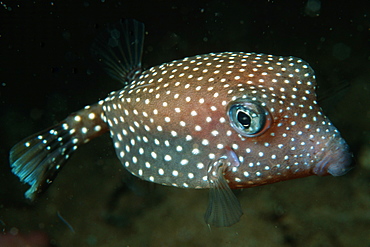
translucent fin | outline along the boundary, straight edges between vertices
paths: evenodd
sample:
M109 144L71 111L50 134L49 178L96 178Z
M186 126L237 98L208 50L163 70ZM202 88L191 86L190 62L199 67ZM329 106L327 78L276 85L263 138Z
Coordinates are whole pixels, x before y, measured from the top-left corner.
M243 213L240 204L238 200L228 185L228 184L223 175L224 169L222 161L218 160L214 166L216 169L214 174L210 174L209 178L210 186L210 191L209 202L207 210L204 217L207 224L211 226L219 227L223 227L230 226L238 222ZM209 171L210 173L213 171Z
M102 62L106 65L106 69L110 76L126 84L132 81L141 70L141 59L143 50L144 34L144 24L132 19L125 19L127 20L122 20L118 23L114 25L108 25L107 29L99 36L96 39L92 46L91 50L93 55L97 60Z
M97 104L91 107L88 107L73 114L58 124L50 128L33 135L23 140L14 146L10 152L10 162L13 173L18 176L21 181L30 185L30 189L25 192L25 197L32 200L35 199L36 195L47 188L52 182L73 152L81 145L87 142L91 139L107 131L108 128L101 118L101 105Z

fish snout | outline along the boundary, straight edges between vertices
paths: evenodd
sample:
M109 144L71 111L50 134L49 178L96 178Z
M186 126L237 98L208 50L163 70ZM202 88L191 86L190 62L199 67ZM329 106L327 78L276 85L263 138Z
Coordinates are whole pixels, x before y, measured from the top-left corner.
M349 149L347 144L341 137L340 140L333 143L329 145L329 149L325 153L325 154L321 160L313 167L313 173L319 176L331 175L334 176L341 176L345 174L354 167L352 161L353 156Z

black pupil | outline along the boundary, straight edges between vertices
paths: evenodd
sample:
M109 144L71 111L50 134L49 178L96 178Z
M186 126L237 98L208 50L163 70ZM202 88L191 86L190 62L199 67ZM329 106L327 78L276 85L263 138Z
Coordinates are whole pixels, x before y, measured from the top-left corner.
M237 114L237 119L240 124L245 128L249 128L251 123L251 119L249 115L242 111L239 111Z

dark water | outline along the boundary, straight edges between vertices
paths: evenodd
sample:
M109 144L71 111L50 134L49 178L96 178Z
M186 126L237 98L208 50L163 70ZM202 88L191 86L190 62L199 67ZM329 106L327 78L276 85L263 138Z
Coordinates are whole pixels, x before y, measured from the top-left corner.
M370 246L370 93L369 10L362 1L321 1L297 1L243 1L128 1L68 1L58 2L36 1L3 3L0 7L0 101L1 105L0 190L0 228L5 232L9 231L35 235L38 230L46 233L55 246ZM209 230L202 220L208 198L207 191L186 190L148 184L127 176L115 155L109 136L100 137L79 149L47 192L32 204L23 199L23 193L26 189L9 170L8 150L21 139L65 118L68 114L105 97L107 93L122 86L111 80L91 57L89 51L91 43L99 29L109 22L115 22L123 17L137 19L145 23L148 33L145 43L144 66L147 67L187 56L211 52L228 51L260 52L278 55L294 55L308 61L317 73L320 96L325 99L322 103L323 109L348 142L356 158L357 168L343 177L312 177L245 190L237 193L245 213L239 223L232 227ZM344 84L349 86L336 93Z

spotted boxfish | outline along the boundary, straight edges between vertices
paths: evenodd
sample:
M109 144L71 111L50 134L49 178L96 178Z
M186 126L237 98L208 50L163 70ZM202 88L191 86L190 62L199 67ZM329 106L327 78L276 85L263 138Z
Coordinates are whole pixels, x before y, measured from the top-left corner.
M118 159L129 172L144 180L159 184L183 188L210 189L208 206L204 218L207 225L219 227L231 225L239 221L243 213L239 201L231 189L246 188L314 175L322 176L326 175L341 176L352 168L352 156L346 143L318 105L315 90L316 86L314 70L300 58L241 52L223 52L198 55L166 63L144 70L141 65L144 37L144 24L134 20L123 20L117 24L108 26L92 45L93 54L106 68L110 75L124 84L122 89L111 92L105 99L69 115L65 120L18 143L10 150L10 162L12 171L23 182L31 186L24 195L31 200L53 182L57 174L78 147L109 131Z

